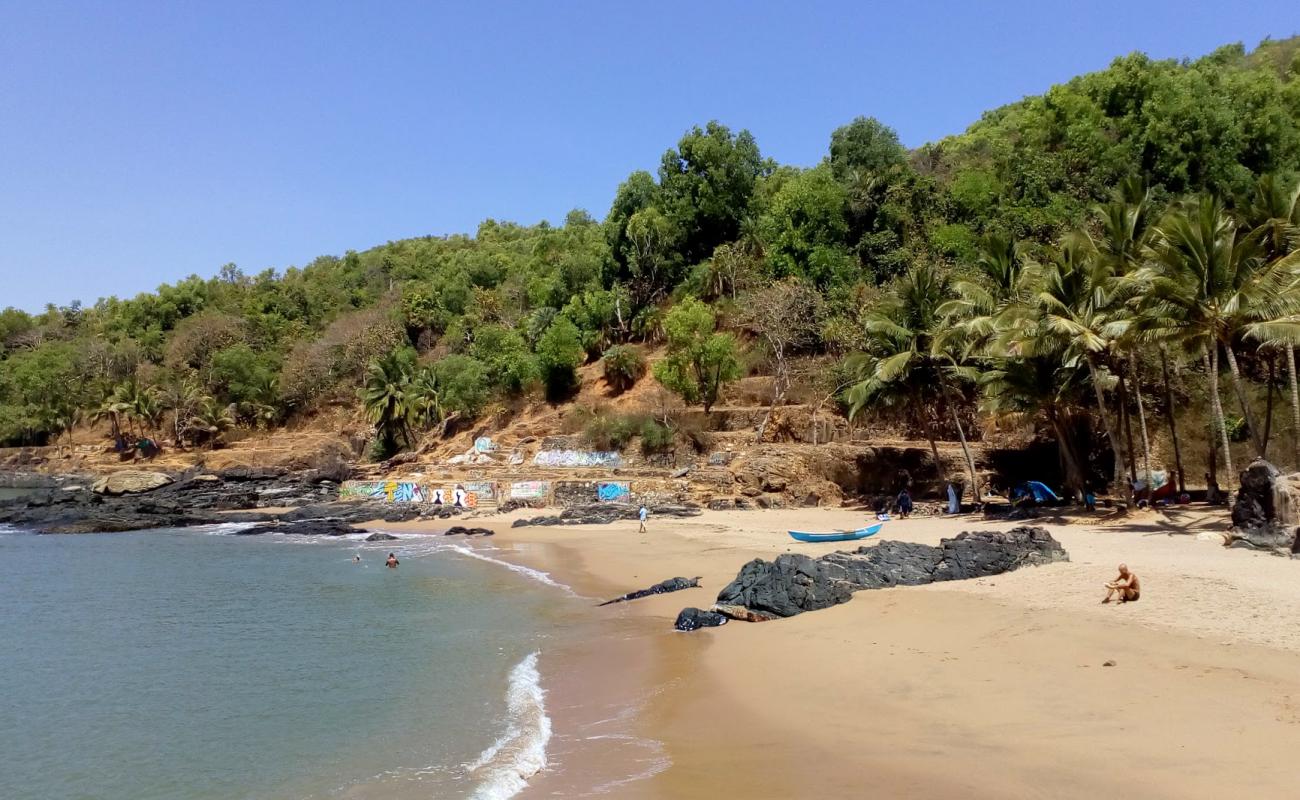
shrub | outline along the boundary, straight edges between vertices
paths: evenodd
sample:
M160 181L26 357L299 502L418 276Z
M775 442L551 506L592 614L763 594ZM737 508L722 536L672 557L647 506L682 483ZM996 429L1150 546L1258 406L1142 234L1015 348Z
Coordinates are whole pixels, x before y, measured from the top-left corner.
M440 360L433 367L438 389L439 397L443 410L447 413L458 412L467 417L476 416L487 402L489 392L487 368L480 362L471 357L463 355L451 355Z
M627 416L597 413L591 416L583 430L584 441L592 450L621 450L640 431L640 418Z
M537 346L537 353L548 400L554 401L563 399L573 393L578 384L577 367L583 363L585 351L581 343L580 333L574 324L565 317L557 317L540 339Z
M672 449L675 439L675 433L673 429L651 418L645 418L642 422L639 430L641 451L647 455L665 452Z
M615 345L606 350L601 360L606 381L616 392L624 392L631 388L646 372L646 361L638 348L630 345Z

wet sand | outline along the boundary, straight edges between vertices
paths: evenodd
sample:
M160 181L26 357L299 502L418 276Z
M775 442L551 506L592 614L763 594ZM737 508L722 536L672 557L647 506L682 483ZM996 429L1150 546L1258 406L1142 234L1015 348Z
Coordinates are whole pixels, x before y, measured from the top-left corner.
M637 534L635 521L606 526L510 529L509 517L479 520L499 531L493 542L504 558L545 570L589 597L609 597L677 575L702 577L702 588L603 608L607 633L587 647L561 654L543 674L553 685L557 733L587 714L582 688L596 671L614 671L628 679L608 690L636 694L635 739L661 742L671 765L651 776L606 790L606 796L637 798L949 797L1078 798L1133 791L1155 798L1285 797L1300 784L1300 765L1293 757L1300 721L1300 561L1223 548L1203 535L1226 527L1226 511L1144 512L1122 520L1042 521L1065 546L1073 560L986 579L859 593L842 606L765 624L738 623L685 635L670 632L671 620L683 606L706 607L747 560L792 551L816 555L838 546L796 544L783 533L788 528L833 529L861 524L858 510L714 511L690 520L652 520L649 534ZM626 774L640 747L574 737L561 769L537 776L522 797L575 796L598 748L604 768L621 759ZM890 522L882 537L931 543L964 529L1009 528L1015 524L958 518ZM1144 580L1142 601L1121 606L1100 606L1101 587L1123 560Z

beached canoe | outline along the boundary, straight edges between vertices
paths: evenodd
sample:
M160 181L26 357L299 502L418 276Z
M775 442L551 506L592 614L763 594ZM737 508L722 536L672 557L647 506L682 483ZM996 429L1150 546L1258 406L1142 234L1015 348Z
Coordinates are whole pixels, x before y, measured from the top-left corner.
M879 532L882 527L881 522L868 527L852 531L843 531L827 533L813 533L789 530L789 535L797 541L814 543L823 542L834 542L858 540L871 536Z

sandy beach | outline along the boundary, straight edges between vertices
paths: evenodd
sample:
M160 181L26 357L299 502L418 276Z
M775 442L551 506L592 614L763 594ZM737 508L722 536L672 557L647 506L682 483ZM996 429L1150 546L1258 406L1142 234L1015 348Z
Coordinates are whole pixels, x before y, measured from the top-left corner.
M1223 548L1212 533L1227 527L1225 509L1143 512L1121 520L1040 520L1068 549L1072 561L978 580L857 593L849 604L766 624L736 623L687 635L671 632L671 621L684 606L706 607L746 561L790 551L816 555L836 547L793 543L783 532L790 527L831 529L861 522L860 510L713 511L689 520L652 520L649 533L637 534L635 523L553 528L509 528L512 517L487 518L500 557L542 570L591 598L609 597L677 575L702 577L701 588L593 610L608 630L589 651L564 653L546 669L559 732L569 721L592 718L583 698L629 692L636 695L636 744L571 735L563 769L537 775L523 797L568 796L583 783L584 761L634 760L649 776L605 791L611 796L638 798L746 797L787 798L822 796L1081 798L1139 789L1146 798L1285 797L1300 784L1300 765L1293 759L1300 721L1300 563L1273 556ZM890 523L881 537L930 543L964 530L1015 526L972 518L913 518ZM1122 560L1141 576L1145 589L1140 603L1101 606L1102 585Z

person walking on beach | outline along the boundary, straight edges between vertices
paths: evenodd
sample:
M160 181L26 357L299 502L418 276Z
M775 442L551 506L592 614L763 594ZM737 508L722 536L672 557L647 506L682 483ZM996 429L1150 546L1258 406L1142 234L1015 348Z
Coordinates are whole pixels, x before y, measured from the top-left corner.
M1118 567L1118 578L1104 585L1108 590L1107 594L1102 603L1107 603L1111 601L1112 597L1118 593L1117 601L1121 603L1137 601L1140 597L1141 586L1138 577L1128 569L1127 565L1122 563Z
M648 509L643 504L639 510L639 533L643 533L647 531L646 523L648 516Z
M897 494L896 503L900 517L906 519L910 514L913 508L913 504L909 490L905 487Z
M397 568L400 562L399 562L394 553L390 552L387 558L386 563L387 568Z

